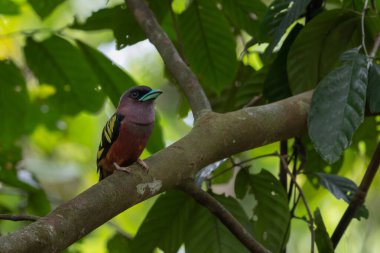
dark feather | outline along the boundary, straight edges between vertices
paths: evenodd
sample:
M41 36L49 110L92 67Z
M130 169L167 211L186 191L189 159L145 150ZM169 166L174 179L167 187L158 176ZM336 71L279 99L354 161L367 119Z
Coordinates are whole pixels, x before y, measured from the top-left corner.
M102 179L102 169L99 164L102 159L106 156L110 148L117 138L118 138L121 122L123 120L124 116L120 114L116 113L112 115L112 116L107 122L104 128L103 128L101 141L98 149L97 156L97 171L100 172L100 176Z

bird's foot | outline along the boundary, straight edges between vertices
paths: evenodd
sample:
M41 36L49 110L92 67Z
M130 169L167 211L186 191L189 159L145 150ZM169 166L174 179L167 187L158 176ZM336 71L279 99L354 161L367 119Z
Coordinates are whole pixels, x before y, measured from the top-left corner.
M116 170L128 173L131 173L132 172L130 168L128 167L122 167L120 166L115 162L113 163Z
M148 173L149 169L149 167L143 160L139 159L138 158L136 162L141 166L142 166L144 170Z

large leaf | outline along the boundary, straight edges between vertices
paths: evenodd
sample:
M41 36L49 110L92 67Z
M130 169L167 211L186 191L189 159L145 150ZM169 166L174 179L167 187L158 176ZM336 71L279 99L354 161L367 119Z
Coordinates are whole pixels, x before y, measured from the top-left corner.
M299 34L292 46L288 55L287 67L288 71L289 85L294 95L314 88L317 84L327 73L331 71L338 61L339 56L342 52L359 44L360 37L358 33L359 29L360 20L359 16L352 12L337 10L331 10L323 13L313 18Z
M116 233L112 238L108 240L107 245L108 253L132 253L131 246L131 239L128 238L119 233Z
M259 36L258 29L258 24L259 20L263 15L267 8L260 0L255 1L247 0L221 0L222 6L223 6L223 10L236 28L243 29L251 35L255 37Z
M316 149L323 159L331 164L338 160L343 151L350 145L352 137L355 131L363 121L364 114L367 80L367 58L359 53L359 49L355 48L344 53L341 57L342 65L330 73L320 82L315 91L312 99L308 122L308 129L309 135Z
M317 208L314 213L315 222L316 226L315 233L315 239L317 246L319 252L328 253L334 253L334 250L332 242L327 232L319 209Z
M106 94L108 95L112 102L115 107L118 105L121 95L128 89L136 85L135 81L123 70L118 66L113 63L110 59L97 50L89 46L82 42L77 41L78 45L86 59L89 64L93 70L99 81L101 86Z
M193 214L195 206L195 202L188 196L181 192L175 191L171 191L160 196L148 213L144 221L140 227L132 243L132 252L147 253L151 253L156 247L160 247L164 252L173 253L177 252L179 248L184 241L185 237L185 233L191 225L188 221L195 220Z
M367 97L370 110L373 113L379 113L380 111L380 65L376 64L372 64L369 70L368 84Z
M309 4L311 0L275 0L269 7L263 21L263 30L270 34L273 34L273 38L268 47L266 52L272 52L275 47L285 33L288 27L300 17L302 13L304 13L308 4Z
M231 84L234 79L237 66L237 62L235 50L235 43L234 38L227 20L221 12L216 6L214 0L194 0L186 11L181 14L178 19L179 27L181 33L182 45L186 59L205 87L213 91L218 92L222 91L225 87Z
M287 56L291 45L302 28L302 25L296 25L292 30L286 39L277 56L273 63L271 65L266 79L264 83L263 94L265 98L272 102L286 98L292 95L289 86L287 72Z
M38 0L28 0L29 3L35 11L41 18L45 18L59 5L65 1L66 0L42 0L44 1Z
M346 203L350 203L351 200L358 188L355 183L351 180L347 178L336 175L327 174L323 173L314 173L319 179L319 183L335 196L338 199L343 199ZM368 218L368 211L364 205L361 205L357 210L354 217L360 220L361 217Z
M28 65L40 82L53 85L56 89L55 93L51 98L52 105L58 108L61 113L75 114L83 110L94 112L99 110L103 104L104 99L104 95L98 88L98 83L93 72L84 58L80 51L69 42L57 36L54 36L41 42L37 42L30 38L27 40L27 44L25 48L25 54Z
M249 175L245 170L241 170L237 176L235 184L235 191L239 198L242 198L248 192L253 193L257 202L257 204L253 210L253 225L254 237L262 243L267 248L273 252L280 252L283 245L285 245L288 238L287 230L290 220L290 212L289 212L287 195L279 180L266 170L262 170L259 174L253 175ZM248 187L249 191L247 191L247 185Z
M160 121L160 117L158 113L156 111L155 116L155 123L153 131L151 137L150 137L146 148L151 154L155 153L164 148L165 148L165 144L163 134L162 126Z
M111 29L113 33L116 40L116 45L118 50L124 48L125 46L134 44L145 39L146 37L144 33L136 21L134 17L132 12L128 10L125 4L121 4L112 8L108 8L102 9L92 14L84 23L80 23L77 21L70 27L77 29L87 30L89 31L105 29ZM168 10L168 4L164 4L163 5L161 1L153 0L148 1L150 7L155 13L156 18L160 23L164 18Z
M189 225L185 243L186 253L244 253L248 251L224 225L213 215L206 208L197 205L196 210L193 211ZM250 232L249 221L240 204L234 199L221 196L215 196L218 201L233 214L235 218Z
M21 72L12 61L0 61L0 85L1 89L0 96L0 117L1 121L0 128L0 152L11 147L24 131L25 121L28 112L29 100L26 87L26 84Z
M17 15L19 12L19 6L11 0L0 0L0 14L9 15Z

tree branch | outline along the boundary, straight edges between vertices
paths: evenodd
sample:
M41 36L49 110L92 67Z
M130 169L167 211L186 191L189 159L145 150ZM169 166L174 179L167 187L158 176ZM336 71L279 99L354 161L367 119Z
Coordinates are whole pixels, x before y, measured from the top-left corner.
M281 140L301 135L306 132L306 121L312 95L311 91L274 103L256 107L245 108L237 111L224 114L209 112L199 119L189 134L170 146L162 150L145 160L150 167L149 174L141 170L139 165L131 165L132 174L117 172L88 189L73 199L59 206L48 215L14 233L0 237L0 247L3 252L57 252L67 247L126 209L134 205L170 188L176 187L189 178L193 178L197 171L211 163L240 152Z
M158 23L153 13L144 0L125 0L128 7L133 13L137 21L151 42L157 49L164 61L166 66L178 83L184 92L187 98L195 118L197 120L203 112L211 111L211 106L205 93L196 76L192 72L182 59L171 41Z
M220 220L241 243L252 252L263 253L268 253L270 250L265 249L261 244L254 239L251 235L229 211L209 194L196 186L192 181L186 182L180 186L180 189L194 198L197 202L205 207Z
M343 235L358 209L365 201L366 196L380 164L380 143L379 143L374 153L363 178L357 190L345 212L335 230L331 238L334 247L335 249L339 242Z
M0 214L0 220L20 221L36 221L40 218L39 216L27 215L22 215L4 214Z

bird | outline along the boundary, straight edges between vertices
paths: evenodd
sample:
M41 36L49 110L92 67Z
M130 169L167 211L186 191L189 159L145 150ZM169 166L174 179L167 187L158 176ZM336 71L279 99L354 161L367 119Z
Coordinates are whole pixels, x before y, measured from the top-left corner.
M152 89L147 86L135 86L125 91L120 100L115 112L110 118L105 125L102 132L100 144L97 153L97 171L99 174L99 181L100 181L112 174L116 170L123 171L128 173L131 171L127 167L135 162L139 163L142 167L148 171L148 167L146 163L139 159L140 156L146 146L154 126L155 116L154 102L157 97L162 94L162 90Z

